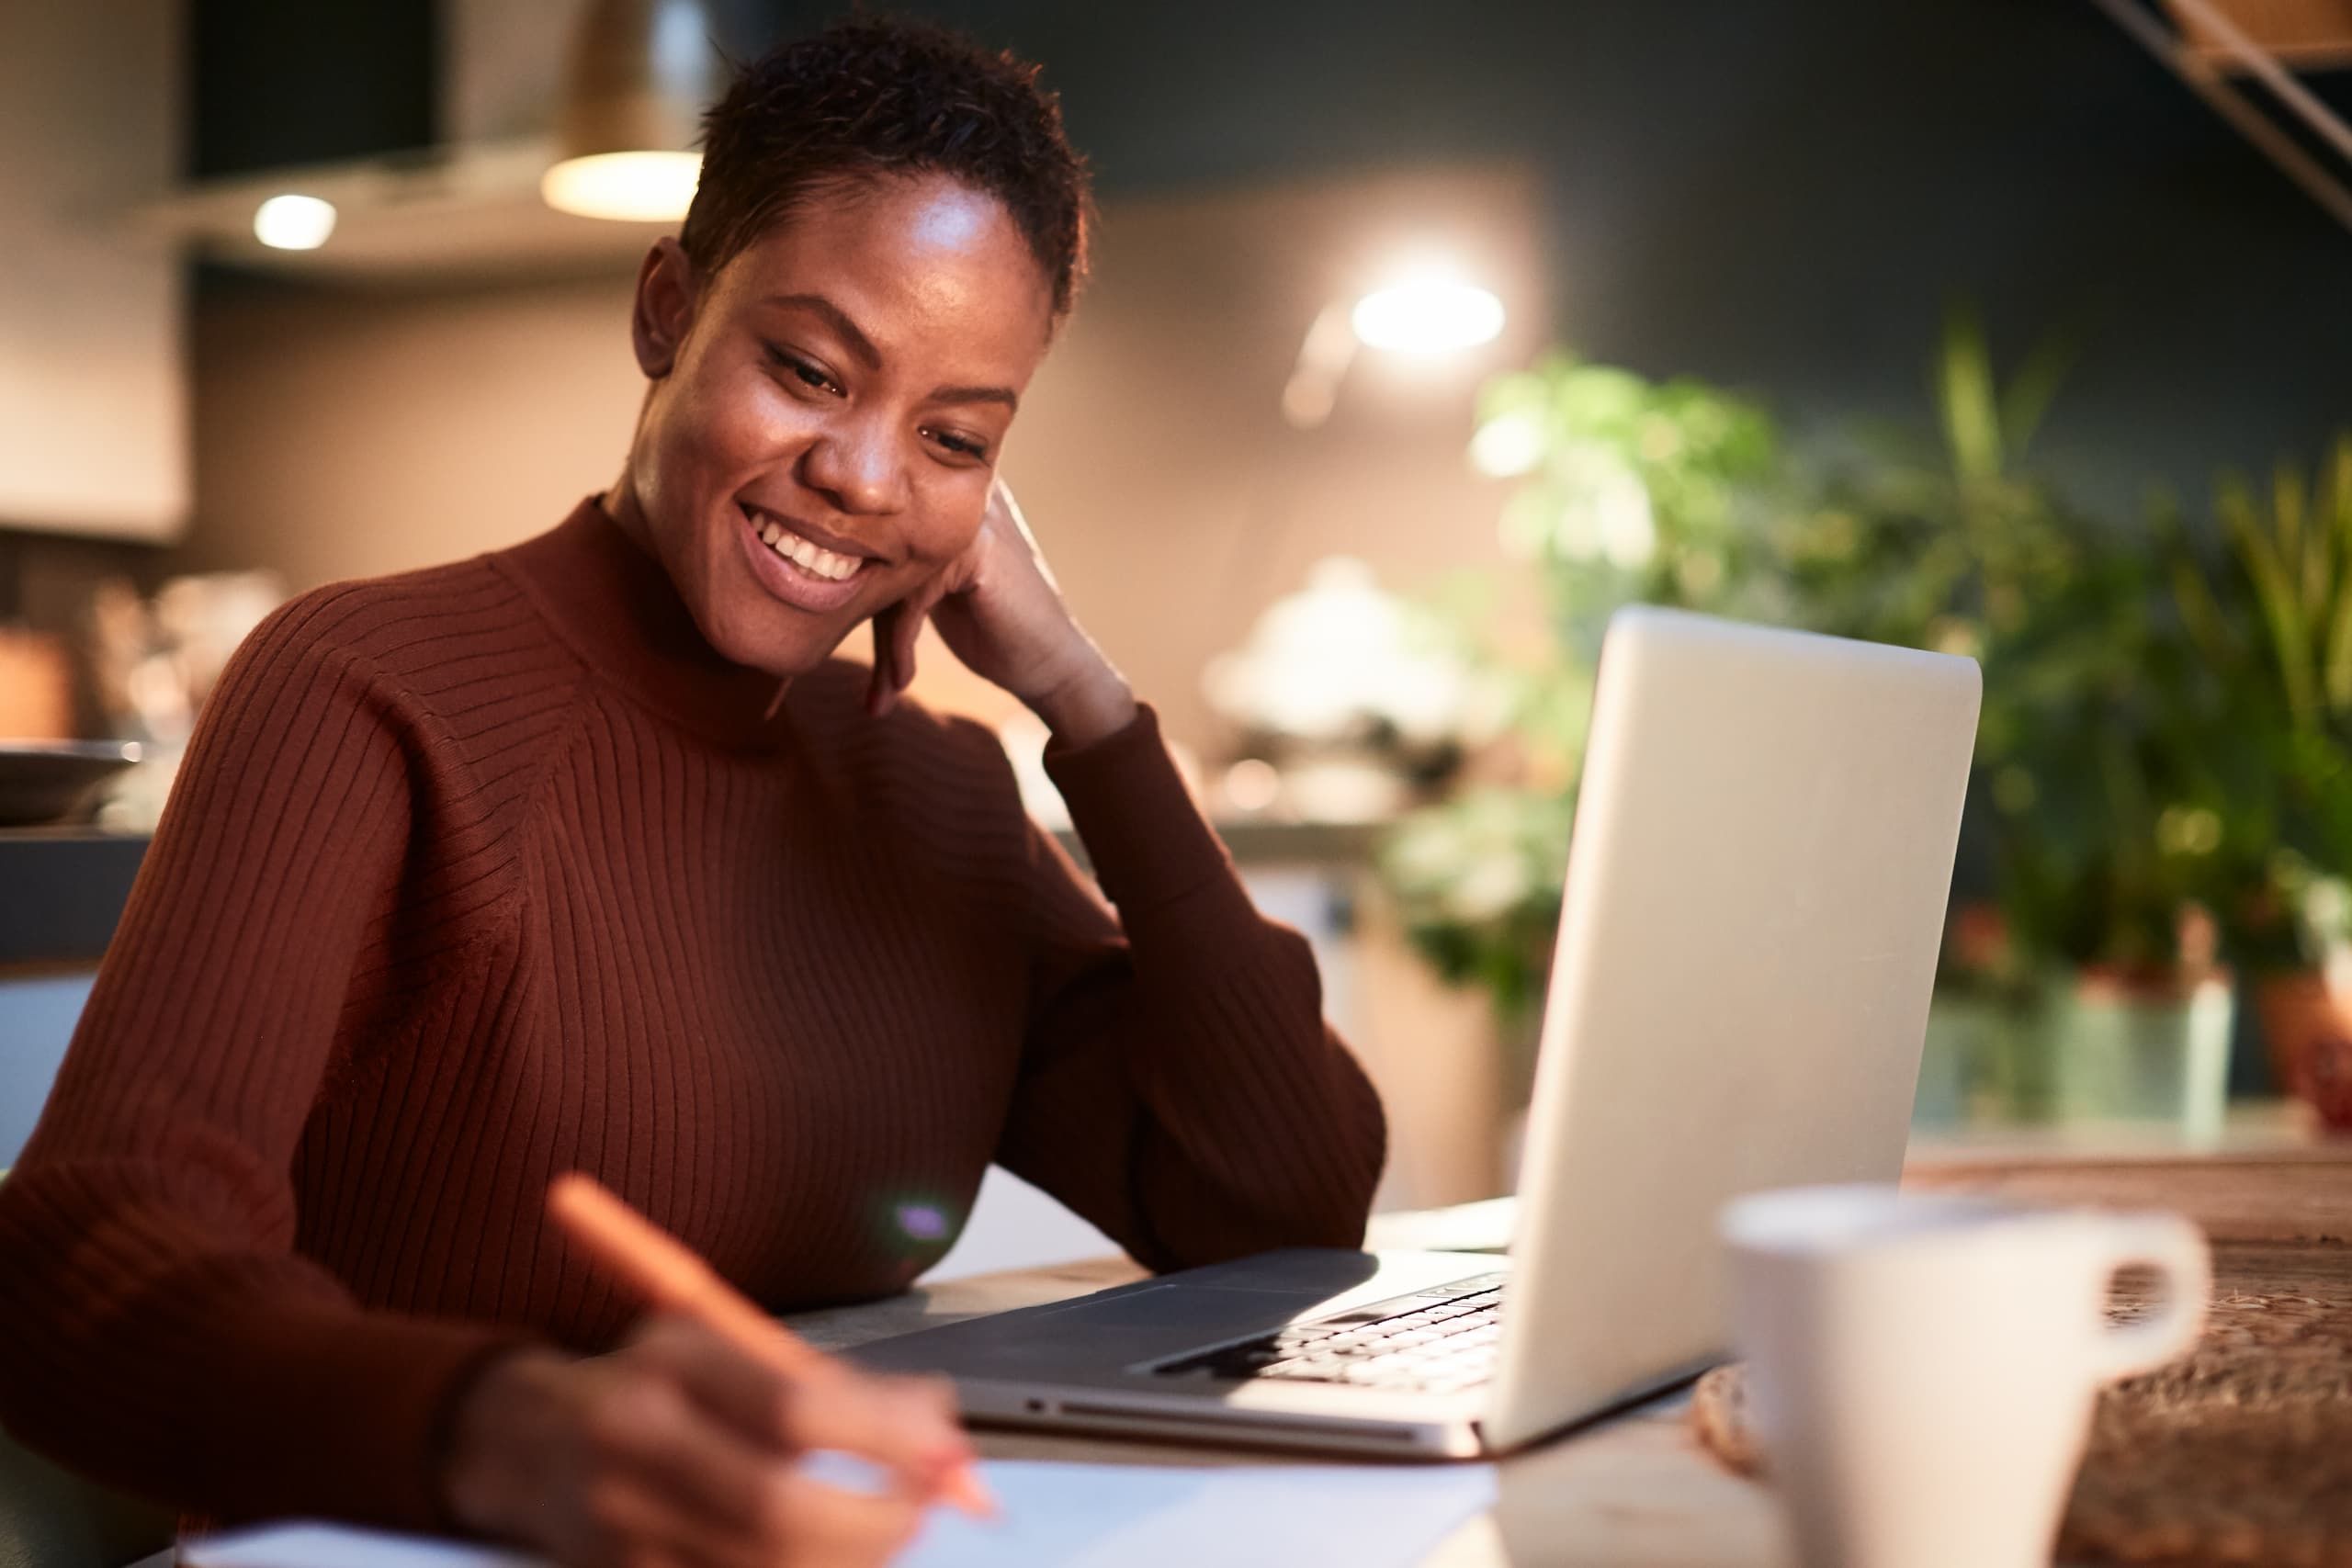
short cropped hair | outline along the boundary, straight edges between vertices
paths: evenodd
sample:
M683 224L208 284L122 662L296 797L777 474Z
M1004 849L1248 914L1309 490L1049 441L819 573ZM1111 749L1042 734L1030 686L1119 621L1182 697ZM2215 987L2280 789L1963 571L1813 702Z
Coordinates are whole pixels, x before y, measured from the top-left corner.
M681 245L702 276L710 276L778 222L842 184L942 174L1001 202L1050 284L1055 319L1067 315L1086 272L1091 216L1088 170L1064 134L1057 97L1037 86L1037 67L941 29L902 20L859 16L779 47L741 71L706 117L700 181L680 234Z

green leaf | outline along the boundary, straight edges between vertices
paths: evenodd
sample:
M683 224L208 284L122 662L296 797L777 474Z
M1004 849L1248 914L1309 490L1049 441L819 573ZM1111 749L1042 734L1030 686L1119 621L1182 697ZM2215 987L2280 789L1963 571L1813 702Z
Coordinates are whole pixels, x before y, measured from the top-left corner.
M2022 457L2077 357L2077 344L2070 338L2050 337L2039 342L1998 398L2001 431L2007 453Z
M2271 636L2275 661L2292 713L2301 720L2313 716L2317 696L2312 681L2311 635L2277 541L2264 528L2252 496L2240 480L2224 480L2218 501L2224 525L2236 545L2258 595L2261 610Z
M2337 578L2333 586L2333 618L2326 634L2326 654L2321 678L2330 711L2343 718L2352 707L2352 434L2338 437L2331 459L2323 469L2323 531L2333 538Z
M2225 615L2193 561L2183 556L2176 556L2170 563L2169 575L2184 626L2206 659L2218 668L2232 662L2231 638Z
M1939 407L1953 467L1963 479L1983 480L1997 477L2004 468L2001 422L1987 344L1980 322L1972 307L1955 304L1948 310L1938 367L1937 385Z

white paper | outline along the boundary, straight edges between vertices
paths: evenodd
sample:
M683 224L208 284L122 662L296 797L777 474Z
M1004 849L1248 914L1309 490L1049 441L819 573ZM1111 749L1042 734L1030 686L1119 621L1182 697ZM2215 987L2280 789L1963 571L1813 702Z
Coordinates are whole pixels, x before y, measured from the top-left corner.
M1512 1247L1516 1228L1518 1198L1514 1195L1459 1204L1438 1210L1396 1212L1371 1216L1365 1242L1367 1250L1506 1252Z
M188 1568L546 1568L542 1560L469 1543L377 1531L310 1521L294 1521L220 1532L181 1544L178 1561Z
M1493 1504L1495 1482L1491 1465L1387 1466L1264 1465L1202 1468L989 1460L978 1468L1003 1511L996 1522L978 1522L940 1508L900 1562L902 1568L1290 1568L1326 1563L1359 1568L1411 1568L1463 1522ZM221 1533L183 1546L182 1561L192 1568L543 1568L535 1559L457 1542L299 1522Z
M982 1474L1002 1506L1002 1519L983 1524L944 1510L933 1512L901 1568L1282 1568L1327 1563L1359 1568L1408 1568L1419 1562L1460 1524L1491 1506L1496 1483L1489 1465L1167 1467L1009 1461L983 1462Z

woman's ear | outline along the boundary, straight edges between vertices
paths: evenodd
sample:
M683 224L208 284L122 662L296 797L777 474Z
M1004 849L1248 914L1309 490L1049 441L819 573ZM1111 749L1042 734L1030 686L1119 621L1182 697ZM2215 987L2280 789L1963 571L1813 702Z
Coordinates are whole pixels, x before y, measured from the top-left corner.
M639 269L631 320L633 347L642 372L651 380L665 378L674 367L694 315L697 283L691 262L674 237L663 237L652 245Z

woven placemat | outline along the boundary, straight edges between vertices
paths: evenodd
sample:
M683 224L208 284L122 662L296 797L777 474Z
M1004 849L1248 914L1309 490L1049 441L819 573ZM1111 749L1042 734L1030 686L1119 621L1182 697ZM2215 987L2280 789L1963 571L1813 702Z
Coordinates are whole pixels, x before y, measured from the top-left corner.
M2199 1345L2188 1358L2101 1392L2084 1462L2065 1515L2057 1555L2068 1562L2285 1568L2352 1568L2352 1248L2338 1247L2328 1256L2261 1258L2262 1248L2216 1248L2220 1290ZM1735 1363L1707 1373L1695 1391L1690 1416L1705 1445L1734 1470L1759 1474L1762 1460L1747 1417L1744 1371ZM2126 1293L2109 1315L2125 1322L2144 1309Z

